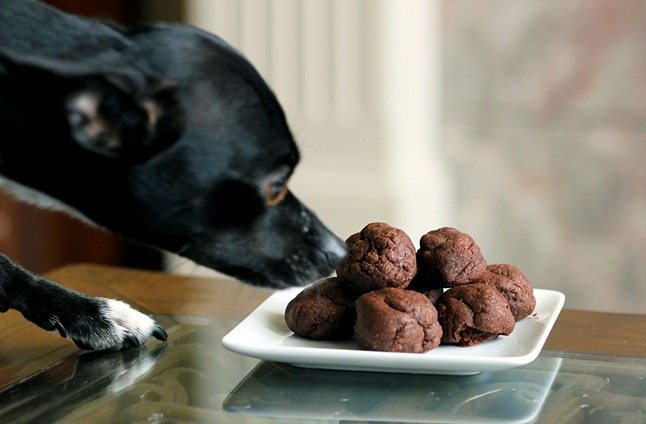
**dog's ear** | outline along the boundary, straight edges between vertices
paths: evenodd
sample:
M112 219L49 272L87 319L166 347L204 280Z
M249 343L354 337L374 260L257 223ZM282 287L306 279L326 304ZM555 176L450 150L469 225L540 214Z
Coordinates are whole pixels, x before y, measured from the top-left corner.
M46 79L63 88L62 100L71 134L71 138L83 148L96 154L111 158L133 161L142 160L166 148L179 138L182 127L182 119L175 95L175 85L171 82L152 81L131 68L127 68L108 54L102 54L71 64L65 59L38 57L10 52L0 48L0 70L3 74L16 75L23 79Z
M144 93L128 92L107 79L100 77L83 78L78 86L69 92L65 100L65 109L72 137L79 145L88 150L107 157L129 160L140 160L164 149L177 139L181 130L181 119L174 94L176 89L171 85L163 85L148 90Z

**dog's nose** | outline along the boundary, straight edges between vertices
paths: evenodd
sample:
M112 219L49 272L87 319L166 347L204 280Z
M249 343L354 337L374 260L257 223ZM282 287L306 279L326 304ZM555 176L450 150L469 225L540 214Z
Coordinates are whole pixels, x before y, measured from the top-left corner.
M345 242L339 238L332 234L329 234L324 241L323 246L323 252L327 260L330 267L335 268L343 261L347 254L347 246Z

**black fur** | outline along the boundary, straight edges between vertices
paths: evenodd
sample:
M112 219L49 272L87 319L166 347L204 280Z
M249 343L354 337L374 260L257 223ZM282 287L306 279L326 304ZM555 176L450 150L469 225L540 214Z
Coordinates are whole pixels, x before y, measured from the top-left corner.
M32 0L0 0L0 176L55 198L89 220L128 237L179 254L253 284L277 288L305 284L330 273L345 255L345 246L289 191L278 204L267 200L268 193L291 175L300 157L279 102L250 63L218 37L188 26L161 24L125 31L100 22L71 16ZM95 299L84 297L20 269L4 256L0 256L0 306L19 309L29 319L47 330L58 329L68 333L78 320L99 315ZM50 306L38 299L51 298Z

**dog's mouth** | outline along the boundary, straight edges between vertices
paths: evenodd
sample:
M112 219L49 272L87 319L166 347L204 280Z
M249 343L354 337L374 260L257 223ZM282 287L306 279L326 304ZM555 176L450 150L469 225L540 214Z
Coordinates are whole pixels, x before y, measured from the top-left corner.
M250 257L239 263L227 262L217 259L206 257L201 253L201 249L187 249L182 255L198 263L233 277L245 283L260 287L280 289L297 286L303 286L330 275L340 264L346 254L345 243L340 240L330 240L325 248L318 248L304 249L280 259L271 259L255 256L255 260L249 261Z
M232 266L233 267L223 267L220 271L237 279L243 282L254 286L281 289L297 286L304 286L328 274L310 273L303 274L301 273L293 273L288 276L278 275L281 273L272 273L269 275L248 268Z

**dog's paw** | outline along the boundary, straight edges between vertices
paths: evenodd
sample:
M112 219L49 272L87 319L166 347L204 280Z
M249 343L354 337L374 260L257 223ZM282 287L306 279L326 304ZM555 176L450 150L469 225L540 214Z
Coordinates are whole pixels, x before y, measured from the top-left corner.
M63 337L69 337L79 348L87 350L107 350L111 351L140 346L152 336L159 340L165 341L167 337L166 331L150 317L134 309L124 302L112 299L102 298L96 298L97 305L96 316L87 316L75 317L74 322L69 323L56 319L52 323Z

